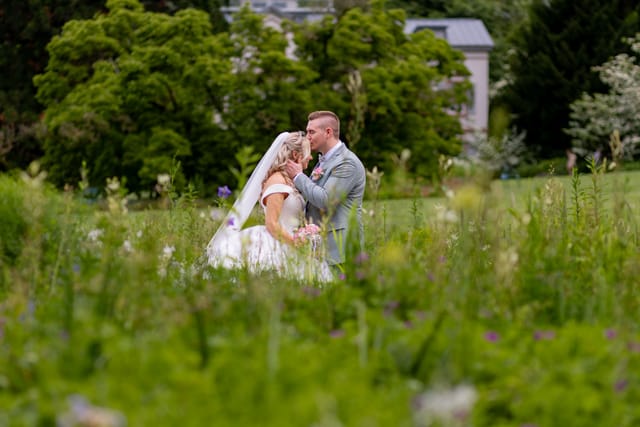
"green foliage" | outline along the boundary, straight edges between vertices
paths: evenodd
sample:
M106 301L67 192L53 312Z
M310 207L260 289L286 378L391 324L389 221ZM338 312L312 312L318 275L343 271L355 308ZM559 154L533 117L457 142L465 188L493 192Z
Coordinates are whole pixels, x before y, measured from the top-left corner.
M0 143L0 170L8 170L14 168L26 168L30 162L41 157L43 153L42 138L34 134L33 129L40 126L39 117L44 107L36 100L36 88L33 83L33 77L45 71L49 57L46 47L53 36L59 35L64 24L73 19L90 19L97 13L106 12L104 0L85 0L71 3L65 0L35 0L26 2L17 1L3 2L0 23L3 42L0 46L0 73L3 77L0 81L0 127L3 133L13 133L10 146ZM226 29L226 22L220 12L220 2L216 0L178 0L170 2L160 2L152 0L145 0L141 2L148 10L174 14L179 10L191 7L203 10L209 14L214 30L218 32Z
M90 181L94 187L112 175L127 176L130 188L136 191L149 187L159 173L167 173L171 158L186 160L200 148L197 141L209 138L211 110L214 106L218 82L211 81L210 76L217 75L222 79L230 73L230 64L224 59L228 52L224 37L218 39L212 35L210 22L206 14L191 9L177 12L174 16L145 12L139 3L133 0L124 2L114 1L107 3L111 11L92 20L67 22L60 36L54 38L49 46L51 57L46 73L35 78L39 100L48 107L45 119L49 131L45 144L46 153L45 160L52 181L58 185L76 181L81 162L86 159L91 169ZM187 176L206 173L191 162L185 162Z
M3 214L24 219L21 247L12 263L0 262L0 293L2 344L0 348L0 424L49 425L92 415L112 425L200 426L205 424L282 426L313 425L445 425L452 420L476 426L524 425L575 426L608 425L634 426L638 423L639 370L637 277L638 215L632 208L640 199L637 174L607 173L595 164L591 174L563 182L557 178L531 181L533 191L521 188L524 182L497 182L487 190L458 188L433 211L424 198L387 205L392 215L384 216L384 203L374 204L376 213L366 218L366 253L353 253L343 279L324 287L239 271L215 270L202 265L203 248L219 223L190 203L176 203L173 209L132 214L88 208L68 192L63 196L48 190L36 168L20 179L0 178L1 200L13 200L11 206L0 204Z
M422 177L430 177L439 154L457 154L460 149L459 137L461 130L457 117L447 113L463 104L468 84L462 78L459 84L455 78L468 76L461 53L452 49L445 41L437 38L429 30L408 36L404 34L405 13L400 10L385 10L375 3L367 13L357 8L348 11L336 22L328 18L303 30L296 39L299 57L320 74L318 83L313 87L317 108L332 109L340 115L344 132L356 128L361 130L354 148L365 164L391 170L390 155L408 147L413 154L409 171ZM352 90L354 73L360 76L360 89L356 92Z
M640 68L635 62L640 50L640 35L636 36L627 40L635 56L620 54L595 69L599 74L600 78L609 88L608 94L583 94L582 98L571 104L571 110L569 126L565 131L572 139L573 150L583 156L598 151L604 152L615 161L626 160L631 160L640 153L638 146L640 139L640 123L638 119L638 89L640 85ZM617 154L610 141L620 146Z
M569 124L570 104L580 97L583 92L592 93L601 92L604 88L593 69L624 49L623 38L631 36L640 30L638 12L640 7L637 3L624 0L551 0L534 0L527 25L522 26L515 41L516 52L512 61L513 83L505 88L504 100L515 117L514 123L518 128L527 132L527 144L537 157L546 158L562 155L570 145L570 139L563 131Z
M109 11L90 20L71 20L49 45L50 59L46 72L35 78L39 101L46 105L45 163L51 180L58 186L76 181L83 161L88 162L90 186L99 188L108 176L126 177L128 188L137 193L151 190L157 176L168 172L167 167L174 158L182 164L183 182L198 183L200 194L210 195L213 187L203 188L204 183L215 181L227 184L235 177L226 162L245 145L261 154L278 132L304 128L307 112L320 108L334 109L342 117L344 134L366 164L391 167L388 155L408 146L414 154L408 170L424 178L430 178L438 155L458 153L461 128L454 111L466 100L468 70L464 67L462 55L427 31L407 37L404 33L404 14L398 10L387 11L375 4L368 12L352 8L334 24L329 17L320 23L299 26L287 21L274 25L245 7L234 18L228 33L214 33L205 14L191 9L179 11L172 16L144 11L142 4L134 0L108 2ZM298 48L295 59L289 51L293 46L284 30L293 32Z

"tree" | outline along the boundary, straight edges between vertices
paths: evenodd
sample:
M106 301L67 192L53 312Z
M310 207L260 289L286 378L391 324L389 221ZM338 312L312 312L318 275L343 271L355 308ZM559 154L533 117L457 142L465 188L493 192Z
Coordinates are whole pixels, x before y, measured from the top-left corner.
M105 0L86 0L69 2L68 0L11 0L0 3L0 76L0 135L2 139L0 151L0 171L16 167L25 168L30 162L44 154L39 137L39 117L44 107L36 99L36 89L33 83L33 77L43 72L49 59L46 47L52 37L59 34L64 24L73 19L89 19L97 13L106 12ZM172 2L164 1L146 0L141 3L150 11L169 13L174 14L180 10L188 8L194 8L206 11L209 15L215 32L226 31L227 25L220 11L220 0L177 0Z
M109 12L89 20L72 20L65 25L60 36L54 37L49 45L50 58L46 73L35 77L38 100L47 107L44 118L48 131L45 141L45 163L51 180L58 185L77 182L83 160L87 161L91 173L89 179L92 184L101 187L108 176L125 176L132 190L150 189L158 174L168 173L176 159L190 166L181 172L192 178L197 172L189 162L193 153L191 143L206 140L214 134L211 117L219 100L219 84L232 71L228 59L230 44L226 35L214 37L208 14L191 9L179 11L173 16L145 11L137 0L108 0L107 5ZM207 167L225 165L222 157Z
M640 140L640 66L636 63L637 55L640 55L640 33L627 41L636 57L623 52L601 66L595 68L599 73L600 79L610 88L607 93L585 94L578 100L571 104L571 110L569 126L566 132L572 139L573 148L578 154L585 155L600 151L610 155L610 143L615 132L619 133L621 148L620 155L629 159L633 158L639 154Z
M337 112L343 121L343 137L353 122L361 121L360 138L354 148L367 166L391 167L391 156L408 147L412 152L410 171L429 178L437 166L439 154L458 154L460 147L459 137L461 130L457 116L451 113L466 100L465 93L469 86L463 78L469 73L463 64L463 56L428 30L407 36L404 32L405 14L400 10L385 10L380 4L373 4L370 11L365 12L358 8L351 9L335 22L329 17L318 23L303 27L296 40L298 47L297 55L311 69L319 71L312 88L316 109L331 109ZM353 87L355 74L362 80L360 89L354 92ZM354 96L358 97L355 108L353 101Z
M591 67L601 64L614 54L623 50L623 38L635 34L640 28L638 17L639 3L629 0L535 0L530 13L529 24L523 27L517 40L516 52L512 66L514 81L505 91L503 99L514 115L514 125L527 132L527 144L539 157L548 158L561 155L570 147L570 139L563 131L569 124L569 105L584 92L597 93L606 89Z

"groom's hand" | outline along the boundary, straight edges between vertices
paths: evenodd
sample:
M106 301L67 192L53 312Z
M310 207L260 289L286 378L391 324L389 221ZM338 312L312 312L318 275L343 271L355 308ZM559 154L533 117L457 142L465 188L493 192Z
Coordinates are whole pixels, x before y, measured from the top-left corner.
M302 166L298 163L288 159L286 164L285 167L285 171L291 179L293 179L299 174L303 172Z

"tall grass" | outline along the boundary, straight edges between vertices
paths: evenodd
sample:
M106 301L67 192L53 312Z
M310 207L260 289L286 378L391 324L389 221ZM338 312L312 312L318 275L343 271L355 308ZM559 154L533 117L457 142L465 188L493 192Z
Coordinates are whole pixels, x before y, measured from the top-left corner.
M0 228L0 425L236 425L524 426L638 425L640 414L636 404L639 392L639 258L637 174L609 174L595 165L589 175L526 181L498 182L489 187L462 186L448 198L401 201L374 200L367 206L366 253L352 254L343 278L329 286L289 281L273 276L215 270L203 266L201 256L218 223L190 197L171 201L165 211L126 212L118 202L106 211L87 205L70 193L50 191L36 172L21 178L0 177L0 212L5 220Z

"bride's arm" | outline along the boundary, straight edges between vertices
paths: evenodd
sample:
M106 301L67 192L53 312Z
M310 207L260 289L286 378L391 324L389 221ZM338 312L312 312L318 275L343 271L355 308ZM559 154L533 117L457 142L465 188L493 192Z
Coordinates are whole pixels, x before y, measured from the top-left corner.
M279 221L280 216L285 199L288 195L285 193L274 193L269 195L264 199L265 209L265 225L268 232L276 239L292 245L294 245L294 237L282 227ZM265 182L265 188L268 188L270 185L278 183L285 183L284 178L278 174L274 174Z

